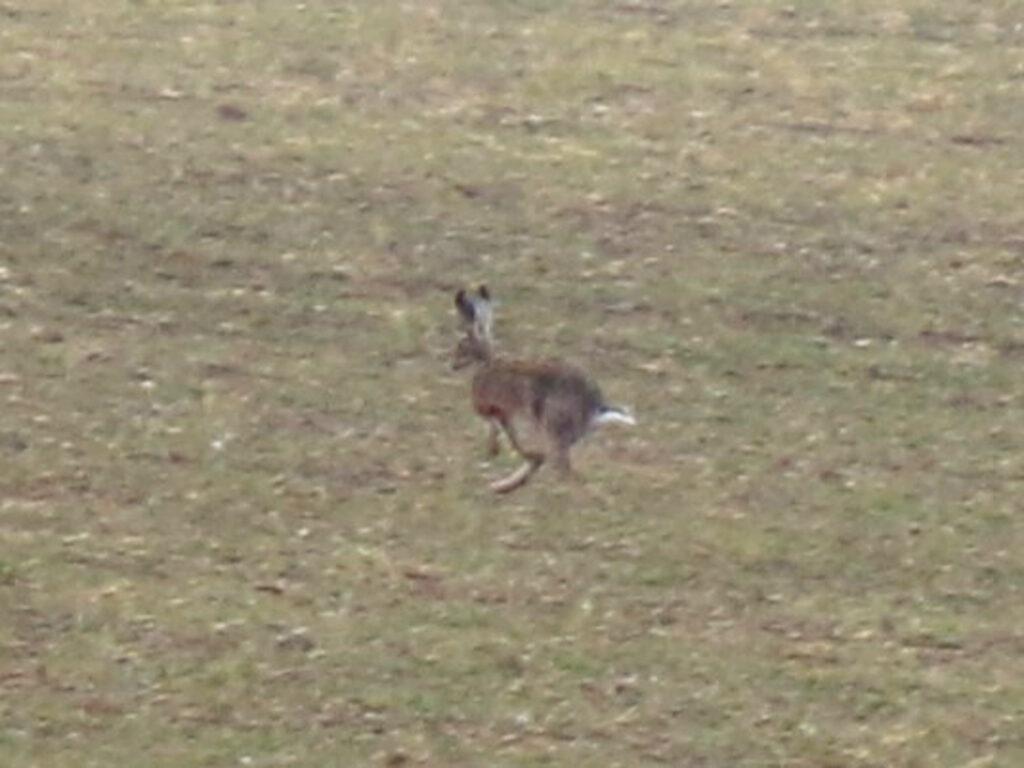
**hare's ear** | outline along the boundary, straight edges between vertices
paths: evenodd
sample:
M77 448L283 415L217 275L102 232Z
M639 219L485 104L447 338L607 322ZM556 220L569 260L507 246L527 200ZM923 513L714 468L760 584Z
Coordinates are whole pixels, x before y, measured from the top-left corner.
M464 289L459 289L455 295L455 305L461 317L468 322L472 323L476 318L474 303L468 298Z
M493 309L490 293L486 285L480 285L478 291L479 298L473 302L475 313L475 321L480 335L487 340L491 339L493 322Z

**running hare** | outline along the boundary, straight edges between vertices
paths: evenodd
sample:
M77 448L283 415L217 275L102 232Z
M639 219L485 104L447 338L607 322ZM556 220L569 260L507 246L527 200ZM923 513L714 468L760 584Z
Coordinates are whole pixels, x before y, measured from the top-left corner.
M612 422L634 425L635 421L627 411L607 405L597 384L581 370L558 360L516 360L494 355L492 348L492 302L487 286L481 286L475 297L460 289L455 296L455 304L466 334L455 347L453 368L460 369L473 364L477 369L472 381L472 400L475 411L490 424L488 447L491 456L498 454L500 431L504 432L514 450L527 461L524 465L506 478L492 483L491 488L498 493L507 493L525 485L551 454L552 462L565 475L571 471L569 454L571 447L594 426ZM548 450L526 449L520 441L516 426L525 422L534 426L543 437Z

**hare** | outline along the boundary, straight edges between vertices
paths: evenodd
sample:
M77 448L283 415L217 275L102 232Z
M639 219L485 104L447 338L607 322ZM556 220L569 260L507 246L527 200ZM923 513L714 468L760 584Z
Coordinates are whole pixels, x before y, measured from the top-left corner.
M569 451L592 427L607 423L636 424L633 416L626 410L606 404L598 386L584 371L558 360L516 360L494 355L492 332L493 315L491 297L486 286L480 286L475 297L460 289L455 295L455 305L465 333L456 346L452 367L457 370L471 365L477 367L472 380L472 401L475 411L490 424L488 451L492 457L500 451L500 433L504 432L513 449L525 459L525 464L509 476L490 484L496 493L508 493L526 484L549 457L564 476L571 473ZM528 449L521 444L517 429L524 421L534 426L543 437L548 450Z

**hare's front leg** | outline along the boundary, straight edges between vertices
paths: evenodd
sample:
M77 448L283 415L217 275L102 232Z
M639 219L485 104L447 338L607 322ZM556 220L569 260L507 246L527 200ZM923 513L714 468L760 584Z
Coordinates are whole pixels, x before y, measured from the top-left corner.
M487 455L490 457L495 457L500 454L501 447L500 442L501 426L498 420L493 418L489 420L489 430L487 446Z

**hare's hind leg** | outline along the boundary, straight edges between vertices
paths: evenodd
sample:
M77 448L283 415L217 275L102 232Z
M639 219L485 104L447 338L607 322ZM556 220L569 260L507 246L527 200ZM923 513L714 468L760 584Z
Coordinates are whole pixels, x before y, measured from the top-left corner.
M574 471L571 464L569 452L569 446L562 444L557 444L554 451L553 465L563 478L569 478L574 476Z
M563 436L557 436L552 441L552 463L563 481L570 481L574 483L582 482L582 478L572 465L570 457L570 451L574 443L574 441Z
M540 466L542 461L533 461L529 460L518 469L508 476L502 479L491 483L491 489L497 493L508 493L525 485Z
M501 426L515 451L521 455L526 461L520 468L505 478L491 484L492 490L498 493L508 493L526 484L532 476L544 463L545 457L543 453L525 450L520 444L513 424L507 420L502 420Z
M584 430L573 412L566 409L553 408L551 412L546 415L544 426L551 449L552 457L552 463L563 479L577 478L570 461L570 450L583 434Z

